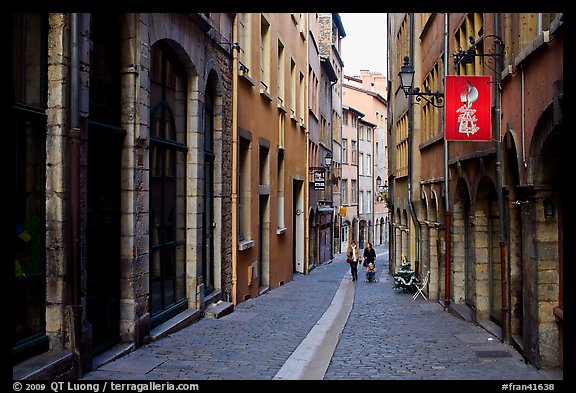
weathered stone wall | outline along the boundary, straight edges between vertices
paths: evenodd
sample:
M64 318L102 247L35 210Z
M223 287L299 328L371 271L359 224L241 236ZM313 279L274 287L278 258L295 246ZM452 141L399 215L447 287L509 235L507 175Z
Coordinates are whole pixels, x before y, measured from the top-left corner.
M65 309L68 274L66 268L71 246L68 229L68 185L67 181L69 169L67 160L68 154L68 144L67 135L69 124L67 119L69 82L69 67L68 42L69 28L66 14L50 14L49 19L48 48L48 83L46 157L46 276L46 330L52 350L61 350L69 345L69 328L67 314Z

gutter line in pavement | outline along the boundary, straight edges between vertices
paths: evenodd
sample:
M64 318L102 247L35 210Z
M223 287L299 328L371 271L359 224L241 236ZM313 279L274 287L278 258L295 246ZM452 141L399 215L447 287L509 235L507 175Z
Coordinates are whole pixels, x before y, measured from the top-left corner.
M322 380L332 357L342 331L350 314L354 302L355 282L350 281L350 275L348 271L344 276L338 288L330 305L302 342L290 356L273 378L275 380Z

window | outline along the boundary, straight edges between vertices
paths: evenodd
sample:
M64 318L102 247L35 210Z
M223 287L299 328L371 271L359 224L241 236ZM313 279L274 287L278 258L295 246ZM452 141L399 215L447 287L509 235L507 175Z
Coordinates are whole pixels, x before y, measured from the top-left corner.
M357 203L357 181L354 179L352 179L351 182L351 188L350 195L351 203L353 204Z
M302 13L291 13L292 19L295 25L297 26L301 23L302 17Z
M422 103L423 108L421 112L423 133L425 139L433 138L441 132L441 124L440 122L441 118L439 109L435 107L428 101ZM440 80L442 79L439 75L439 66L437 62L435 65L427 76L424 82L424 87L430 87L430 91L440 91Z
M316 118L318 117L319 105L319 83L318 79L313 70L312 67L309 67L309 110L313 113Z
M307 16L307 14L297 13L291 13L292 19L295 25L297 26L301 36L303 40L304 39L306 38L306 27L307 21L305 17L302 16Z
M432 15L432 13L420 13L421 28L423 29L426 25L426 24Z
M557 13L520 13L520 42L521 48L532 43L533 40L544 31L549 30L551 23L561 14Z
M278 125L278 134L279 132L278 139L279 146L283 151L285 144L285 120L286 116L284 112L280 111L279 110Z
M269 149L264 146L259 146L259 186L270 186L270 174L269 153Z
M351 150L352 159L351 161L353 165L358 164L357 155L357 142L353 140L351 142Z
M369 214L371 213L372 199L372 193L371 191L367 191L366 194L366 213Z
M358 201L359 205L358 206L358 210L359 214L364 214L364 202L365 204L364 197L364 191L359 191L359 196Z
M359 175L364 175L364 153L359 153L358 166L358 171Z
M340 136L341 130L341 121L340 116L336 110L332 110L332 139L335 140L340 140L341 138L341 134Z
M296 64L294 60L295 59L291 59L290 74L291 81L290 90L290 104L291 118L296 120L297 92L297 86Z
M298 112L299 110L298 116L299 114L299 124L302 126L306 125L305 124L305 120L306 116L305 107L306 100L305 99L305 79L304 75L300 72L299 84L298 99L299 105Z
M410 51L409 45L410 43L409 15L407 12L396 35L396 69L400 70L404 63L404 57L409 55ZM397 94L402 92L401 88ZM399 78L399 76L396 77Z
M478 32L480 31L483 26L483 13L469 13L455 34L455 48L458 50L467 50L470 46L469 37L479 38ZM463 64L462 62L456 66L456 75L484 75L483 56L475 56L474 61L469 64ZM485 43L481 42L476 45L476 54L480 55L484 53L483 44Z
M14 94L13 115L9 124L15 145L7 147L14 153L10 156L15 160L16 170L14 190L15 194L15 202L12 227L15 232L14 253L15 260L14 281L11 297L14 328L12 337L13 359L17 361L48 349L48 341L45 335L46 284L45 259L45 210L46 198L45 191L46 117L45 113L47 93L46 77L47 65L47 20L42 14L11 14L12 63L11 90Z
M343 138L342 141L342 161L343 163L347 163L348 161L348 157L347 148L348 140L345 138Z
M396 176L399 177L407 176L408 162L408 117L405 113L398 121L395 128L396 136Z
M322 114L320 121L320 141L327 141L327 123L326 119Z
M260 58L261 76L261 92L270 93L270 67L271 69L270 60L270 36L269 32L270 28L270 25L262 15L261 17L260 44Z
M251 45L252 41L251 36L251 13L240 13L238 19L238 39L240 48L239 53L239 59L242 71L243 69L245 73L249 73L252 66L251 57Z
M278 104L282 107L284 106L285 90L285 57L284 46L280 40L278 40L278 53L277 64L278 62L277 69L277 86Z
M369 154L367 154L366 157L366 174L367 176L371 176L372 172L372 156Z
M342 179L341 184L341 194L342 204L344 205L348 204L348 180L346 179Z
M251 178L250 155L250 141L240 137L239 151L238 192L239 196L238 203L239 234L238 238L240 242L251 240L251 227L250 223L251 201Z
M285 212L285 204L284 206L285 198L285 166L284 153L282 149L278 154L277 182L277 189L278 187L277 196L277 228L279 232L285 229L285 222L284 218Z
M187 149L186 145L187 113L187 77L175 55L168 46L161 42L152 46L150 77L151 88L150 135L150 298L149 306L152 318L152 325L156 326L187 307L185 279L186 199L186 161Z

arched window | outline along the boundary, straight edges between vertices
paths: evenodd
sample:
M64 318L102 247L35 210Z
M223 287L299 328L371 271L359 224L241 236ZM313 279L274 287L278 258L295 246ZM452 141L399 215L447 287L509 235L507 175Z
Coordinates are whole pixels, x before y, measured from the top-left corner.
M186 309L185 265L186 159L186 129L187 77L177 58L167 45L161 42L152 46L150 77L151 91L150 139L150 310L154 327Z

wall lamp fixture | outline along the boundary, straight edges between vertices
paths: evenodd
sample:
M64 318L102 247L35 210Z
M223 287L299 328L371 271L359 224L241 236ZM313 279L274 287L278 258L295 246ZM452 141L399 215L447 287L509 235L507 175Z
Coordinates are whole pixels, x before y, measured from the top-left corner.
M427 85L422 93L418 87L413 87L415 70L409 63L410 60L408 56L404 56L404 64L399 72L400 80L400 86L403 90L406 96L415 96L416 102L421 102L422 98L436 108L441 108L444 106L443 101L444 94L440 92L431 92L430 87Z
M554 216L555 212L555 209L554 204L550 198L547 198L543 200L543 209L545 218L548 218Z

